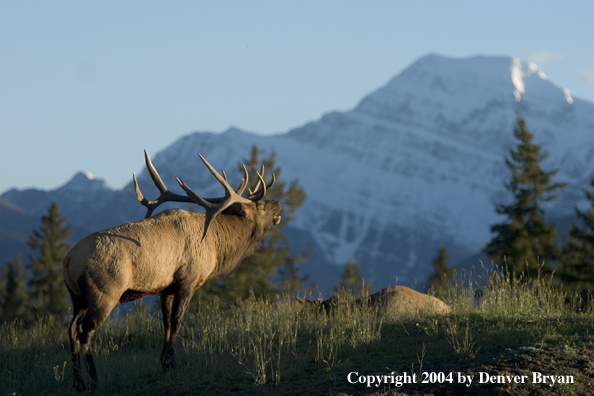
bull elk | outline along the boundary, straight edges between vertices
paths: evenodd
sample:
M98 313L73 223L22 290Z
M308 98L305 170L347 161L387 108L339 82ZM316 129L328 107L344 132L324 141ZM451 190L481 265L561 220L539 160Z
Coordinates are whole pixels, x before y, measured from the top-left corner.
M445 314L451 312L451 308L446 304L440 300L432 296L418 292L410 288L402 286L395 286L385 288L376 293L370 295L366 298L359 299L354 302L357 306L366 303L371 309L377 309L378 314L383 315L397 315L408 314L431 313ZM336 307L338 302L338 297L334 297L324 301L312 301L297 297L296 300L303 304L316 305L321 309L327 313L331 313Z
M245 176L236 191L229 184L224 170L222 176L199 154L205 165L224 188L225 196L218 198L202 198L177 177L178 182L185 192L185 196L172 193L166 188L145 150L145 160L149 173L160 192L160 197L150 202L141 193L134 174L134 183L138 200L148 209L145 219L100 231L85 237L72 248L63 260L63 275L73 304L73 317L68 332L74 372L74 387L81 391L85 389L80 366L80 352L84 356L92 383L96 383L98 378L91 351L91 340L95 331L107 318L116 305L154 294L160 294L164 331L164 343L160 359L163 369L175 367L174 348L185 310L194 292L208 279L227 275L235 269L244 258L252 253L270 228L280 222L281 204L275 201L261 201L274 182L274 173L268 186L263 180L264 166L257 175L259 180L246 196L242 196L248 184L248 170L244 167ZM157 207L166 201L195 203L206 209L205 215L172 208L150 218Z

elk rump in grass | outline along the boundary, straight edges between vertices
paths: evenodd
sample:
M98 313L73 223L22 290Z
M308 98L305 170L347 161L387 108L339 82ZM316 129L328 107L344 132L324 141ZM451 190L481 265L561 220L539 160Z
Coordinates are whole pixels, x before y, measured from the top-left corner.
M280 222L281 206L279 202L262 200L274 181L274 173L268 186L263 180L264 166L253 189L248 188L248 172L244 165L245 175L239 187L234 190L229 184L224 170L222 176L200 155L205 165L225 189L225 196L218 198L202 198L178 178L179 183L187 195L174 194L167 189L145 151L146 166L161 195L155 201L149 201L141 193L134 174L134 183L138 200L148 209L145 219L91 234L76 244L63 259L63 276L73 304L73 317L68 332L74 372L74 386L80 391L85 389L79 360L81 351L85 359L92 383L97 383L97 374L91 352L91 340L94 332L106 319L116 305L154 294L160 294L164 328L164 344L160 359L163 368L175 367L174 348L185 310L193 294L206 280L231 273L244 258L252 253L270 228ZM205 208L206 214L170 209L150 218L157 206L167 201L195 203ZM247 187L247 197L242 196Z
M391 316L412 315L426 313L445 314L451 312L451 308L446 304L437 298L429 295L418 292L410 288L401 286L388 287L368 296L354 301L355 305L367 304L369 308L376 310L378 314ZM324 301L311 301L296 296L297 301L303 304L316 305L327 313L331 313L336 307L340 300L340 297L334 297Z

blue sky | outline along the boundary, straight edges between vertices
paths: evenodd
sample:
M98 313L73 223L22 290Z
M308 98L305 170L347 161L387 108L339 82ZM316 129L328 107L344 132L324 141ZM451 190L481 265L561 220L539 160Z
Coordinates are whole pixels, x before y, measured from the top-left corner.
M0 1L0 191L25 187L55 188L69 180L78 170L87 170L119 189L143 166L142 149L154 155L181 136L196 131L220 132L232 126L260 134L280 133L318 118L328 111L352 109L364 95L378 88L420 57L433 52L448 56L500 55L535 61L552 81L571 90L574 95L594 102L594 2L512 1L485 2L469 1L308 1L290 2L268 1L178 1L170 3L151 1L20 1Z

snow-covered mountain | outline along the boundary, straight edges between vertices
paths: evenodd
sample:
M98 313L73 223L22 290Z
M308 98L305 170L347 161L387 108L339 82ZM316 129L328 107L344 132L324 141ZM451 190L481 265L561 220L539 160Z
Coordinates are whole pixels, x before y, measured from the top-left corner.
M24 190L12 189L5 192L2 196L5 200L25 209L30 214L38 217L47 213L47 209L53 201L58 202L62 214L73 224L79 226L95 222L99 214L95 209L104 207L105 203L112 200L117 193L110 188L104 180L98 179L88 171L82 171L77 173L65 184L54 190L48 191L36 189L28 189ZM92 229L92 226L82 228Z
M431 261L441 245L447 246L452 264L476 254L490 238L489 225L497 221L493 205L509 199L502 185L509 176L503 158L515 144L513 128L518 114L526 119L529 130L536 132L535 140L549 156L543 166L547 169L561 168L556 180L570 182L559 202L548 208L552 218L570 215L583 196L580 189L587 185L594 170L594 104L573 97L569 91L552 83L536 65L505 57L475 57L459 60L429 54L417 61L381 88L367 96L352 111L328 113L318 120L276 136L258 136L233 128L221 134L193 133L181 138L156 155L152 152L153 162L172 191L177 188L176 175L205 196L220 196L221 188L196 156L199 151L217 168L224 168L231 179L238 183L237 163L248 155L253 143L268 151L275 149L284 180L298 179L308 196L289 231L295 251L306 251L315 246L316 252L304 266L313 281L322 280L322 289L327 291L340 271L340 265L350 258L359 261L366 277L376 289L394 283L409 285L423 282L431 271ZM52 200L57 200L68 219L77 226L92 230L141 219L145 213L136 200L131 183L121 191L110 191L101 181L79 174L58 190L48 192L10 190L1 197L36 215L41 214ZM141 188L149 198L156 191L147 172L138 175ZM142 162L142 147L138 148L139 167ZM74 193L81 188L89 193Z

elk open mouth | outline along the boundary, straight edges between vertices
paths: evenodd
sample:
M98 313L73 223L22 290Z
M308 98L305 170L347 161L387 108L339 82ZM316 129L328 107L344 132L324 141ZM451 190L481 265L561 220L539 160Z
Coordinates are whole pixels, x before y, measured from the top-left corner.
M281 216L275 216L273 220L273 224L276 225L278 225L279 224L281 220Z

